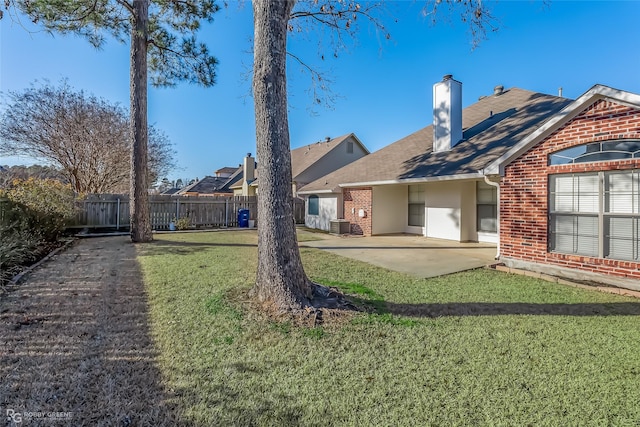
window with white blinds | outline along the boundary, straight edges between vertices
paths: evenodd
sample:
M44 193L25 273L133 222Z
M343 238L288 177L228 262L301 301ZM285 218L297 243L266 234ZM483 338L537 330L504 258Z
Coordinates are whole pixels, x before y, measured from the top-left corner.
M639 252L640 232L639 228L640 212L640 203L639 190L640 176L639 171L605 172L604 189L604 205L605 251L612 259L639 260Z
M408 185L408 226L418 226L425 227L425 189L424 185Z
M477 231L490 232L497 232L497 191L496 187L490 185L483 181L478 181L476 184L476 205Z
M594 173L550 175L549 186L549 250L556 252L633 261L640 260L640 172L630 170Z

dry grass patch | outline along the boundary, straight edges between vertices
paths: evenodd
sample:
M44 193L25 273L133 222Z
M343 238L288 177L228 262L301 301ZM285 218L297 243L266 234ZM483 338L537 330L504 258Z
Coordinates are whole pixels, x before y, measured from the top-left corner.
M180 422L173 404L173 395L163 387L161 374L155 363L157 354L149 334L147 300L136 259L135 248L124 236L79 241L66 251L59 254L29 275L24 282L9 291L0 303L0 410L3 417L9 409L22 414L24 425L125 426L174 426ZM28 417L28 413L71 413L59 419Z

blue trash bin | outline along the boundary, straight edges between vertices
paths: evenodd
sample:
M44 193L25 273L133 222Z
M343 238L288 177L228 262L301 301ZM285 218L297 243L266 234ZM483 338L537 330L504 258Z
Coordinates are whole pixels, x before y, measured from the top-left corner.
M249 221L250 213L249 209L239 209L238 212L238 227L244 228L248 228L249 226Z

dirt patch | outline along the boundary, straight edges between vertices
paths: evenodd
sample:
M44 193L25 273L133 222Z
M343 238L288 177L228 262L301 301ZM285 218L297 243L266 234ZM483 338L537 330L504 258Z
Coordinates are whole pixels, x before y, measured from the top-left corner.
M147 302L140 270L136 262L135 247L125 236L80 240L42 265L4 295L0 306L0 410L3 417L8 413L19 414L25 425L63 425L171 426L180 424L179 415L171 403L173 395L163 388L161 376L154 363L156 355L149 330Z

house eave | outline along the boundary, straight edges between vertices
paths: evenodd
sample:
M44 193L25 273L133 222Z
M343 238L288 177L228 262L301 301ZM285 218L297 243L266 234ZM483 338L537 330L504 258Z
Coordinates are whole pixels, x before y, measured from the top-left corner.
M339 194L340 192L341 191L336 191L336 189L323 189L321 190L303 190L296 192L300 195L323 194Z
M339 184L340 188L351 187L362 187L375 186L399 184L425 183L430 182L450 181L457 180L462 180L479 179L483 178L483 174L480 172L473 173L450 175L430 177L425 177L404 179L373 181L347 183Z

